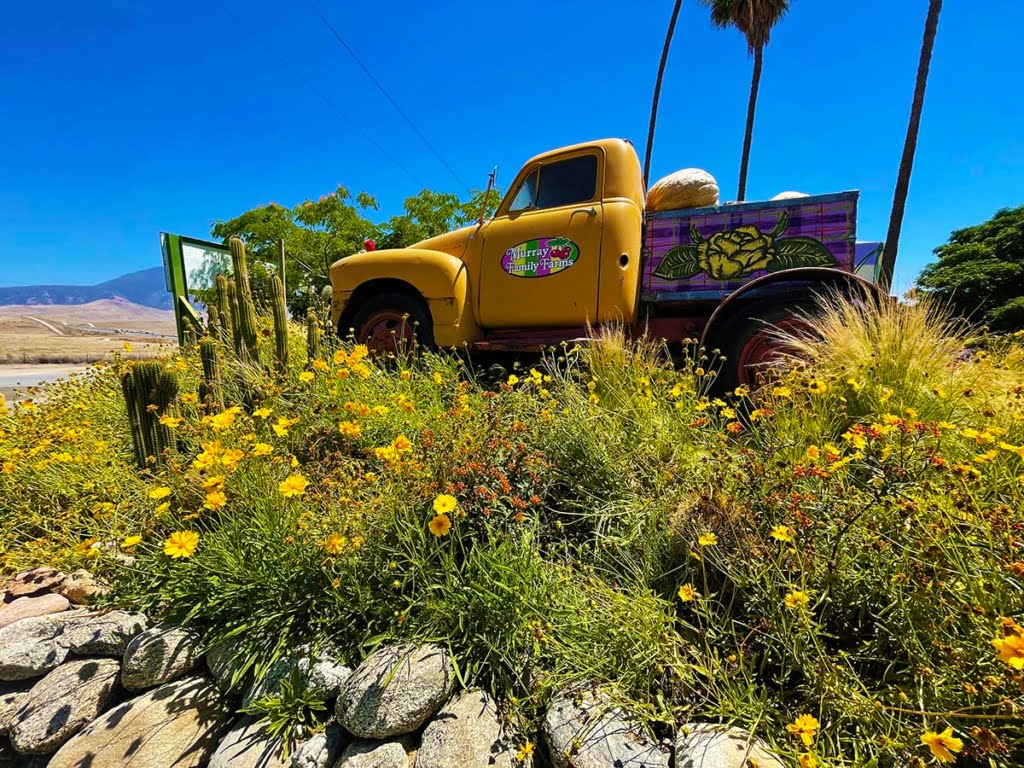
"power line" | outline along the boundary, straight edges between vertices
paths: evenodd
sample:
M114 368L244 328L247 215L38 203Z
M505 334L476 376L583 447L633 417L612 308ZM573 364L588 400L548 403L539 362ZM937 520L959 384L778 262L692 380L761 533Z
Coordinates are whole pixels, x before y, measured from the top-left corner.
M464 182L453 168L401 107L395 99L362 61L351 47L311 0L308 1L312 10L333 35L338 42L342 46L420 139L423 143L460 185L469 191L469 185Z
M335 111L347 126L352 129L381 153L383 157L391 162L417 184L423 185L421 181L404 165L399 161L371 136L359 126L358 122L351 119L350 115L324 93L295 66L291 64L285 59L271 46L254 33L249 25L250 36L258 43L273 57L288 70L310 90ZM238 21L241 17L232 11L225 3L223 8ZM243 22L242 26L249 26Z

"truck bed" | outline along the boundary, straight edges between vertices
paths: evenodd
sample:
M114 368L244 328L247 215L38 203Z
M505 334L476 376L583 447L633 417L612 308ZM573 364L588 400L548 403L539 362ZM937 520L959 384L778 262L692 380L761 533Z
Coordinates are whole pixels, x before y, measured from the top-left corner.
M645 301L686 301L719 300L751 281L770 272L809 266L830 267L849 272L873 273L877 249L861 249L859 260L856 238L856 214L858 191L846 192L773 201L741 203L702 208L647 213L646 220L641 295Z

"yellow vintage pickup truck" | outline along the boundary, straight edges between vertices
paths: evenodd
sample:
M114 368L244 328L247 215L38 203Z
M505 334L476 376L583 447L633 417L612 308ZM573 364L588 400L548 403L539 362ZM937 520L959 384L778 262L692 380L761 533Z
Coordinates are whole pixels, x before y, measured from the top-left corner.
M645 212L645 191L638 157L631 143L620 139L605 139L553 150L532 158L522 167L491 219L399 249L363 252L339 260L331 266L332 320L337 331L383 352L415 337L422 345L487 350L534 350L565 340L587 336L588 329L614 323L673 342L700 337L705 347L721 349L728 359L719 377L725 385L752 383L757 370L779 352L770 328L797 322L813 305L813 294L827 288L872 287L878 249L856 243L856 192L671 211Z

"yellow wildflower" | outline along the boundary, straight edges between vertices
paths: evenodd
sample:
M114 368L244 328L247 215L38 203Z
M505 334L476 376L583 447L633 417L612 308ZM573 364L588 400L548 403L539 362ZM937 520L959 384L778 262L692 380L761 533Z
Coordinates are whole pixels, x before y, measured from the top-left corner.
M770 535L775 539L781 542L790 542L794 539L796 532L792 527L780 524L775 526L771 530Z
M164 553L174 559L191 557L196 550L199 542L199 534L189 530L172 532L164 544Z
M172 489L166 486L160 486L150 491L148 495L150 499L157 500L168 497L172 493Z
M411 378L411 372L408 370L402 370L400 374L400 378L404 381L409 381Z
M221 508L226 504L227 500L226 494L221 489L211 490L205 497L204 508L215 511Z
M298 378L301 382L306 383L312 382L315 376L311 371L304 371L299 374Z
M451 527L451 521L447 514L436 514L431 520L428 525L430 532L436 537L442 537L448 535Z
M518 748L516 755L516 760L521 763L527 761L533 753L534 749L534 743L528 740Z
M262 442L257 442L252 449L252 456L262 456L269 455L273 450L273 446L270 444Z
M436 514L445 514L453 511L457 508L458 503L455 497L447 494L441 494L436 496L433 502L433 508Z
M344 421L339 423L339 433L346 437L353 438L358 437L361 433L361 427L359 423L355 421Z
M939 734L930 730L922 734L921 741L924 745L928 746L933 756L942 763L952 763L956 761L955 753L960 752L963 748L963 740L953 736L951 725Z
M286 436L290 428L299 422L300 418L292 418L280 417L276 423L271 427L277 436L282 437Z
M342 553L347 543L347 538L343 535L336 533L332 533L326 537L325 541L322 543L322 547L327 553L336 555Z
M808 391L814 395L823 395L827 390L827 385L822 381L817 379L810 382L808 386Z
M204 489L212 489L222 487L225 481L225 476L221 475L213 476L204 481L202 485Z
M308 485L308 480L300 474L291 474L279 484L279 490L284 497L288 498L302 496L305 492Z
M786 398L790 397L792 393L791 389L787 386L780 386L772 388L772 396Z
M799 768L818 768L818 763L814 755L808 752L798 754L798 764Z
M820 727L819 721L813 715L805 714L797 717L794 722L786 726L786 730L791 734L799 738L805 746L811 746Z
M253 411L253 416L261 419L265 419L269 417L272 413L272 409L268 407L262 407Z
M136 535L126 537L120 544L120 547L126 550L131 549L137 545L142 541L142 536Z
M342 365L346 363L347 359L347 352L343 349L339 349L334 352L333 356L333 360L334 364L338 365Z
M698 544L702 547L710 547L718 544L718 540L716 534L712 532L707 532L700 535L698 539Z
M1003 662L1016 671L1024 671L1024 638L1019 635L1010 635L1005 637L993 639L992 644L999 653L998 659Z
M172 429L177 428L181 423L183 419L167 415L164 415L159 418L159 423L162 425Z
M797 590L798 591L792 591L785 596L784 601L785 605L790 608L799 608L808 605L809 601L809 597L805 592Z
M694 600L696 595L696 592L692 584L686 584L679 587L677 594L682 602L690 602Z
M240 449L228 449L220 458L221 464L230 471L235 469L240 460L245 456L244 452Z

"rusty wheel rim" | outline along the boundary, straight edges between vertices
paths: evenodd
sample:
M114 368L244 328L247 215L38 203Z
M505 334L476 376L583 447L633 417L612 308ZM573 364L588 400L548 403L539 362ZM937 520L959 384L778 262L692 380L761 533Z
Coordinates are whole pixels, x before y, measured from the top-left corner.
M807 321L801 318L791 316L771 324L762 324L756 333L749 338L739 353L737 361L739 384L749 388L754 388L765 378L769 377L772 370L784 357L793 353L793 349L778 338L780 332L796 335L809 329Z
M359 337L360 341L365 344L372 354L379 355L398 352L411 348L415 339L414 330L406 314L397 310L385 309L374 313L363 324L360 330Z

